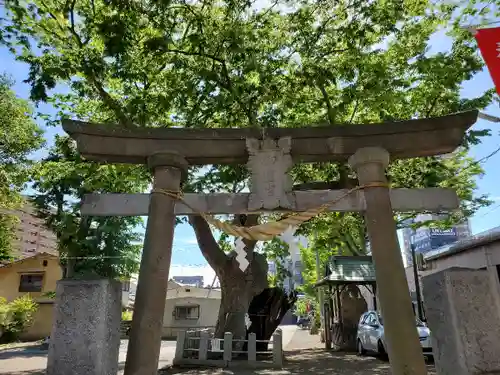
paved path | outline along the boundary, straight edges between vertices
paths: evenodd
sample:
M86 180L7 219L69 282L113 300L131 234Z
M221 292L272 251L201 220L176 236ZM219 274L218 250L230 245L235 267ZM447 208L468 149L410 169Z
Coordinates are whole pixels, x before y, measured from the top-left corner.
M47 350L41 350L37 347L31 347L27 347L8 349L0 351L0 374L31 374L43 373L47 364ZM159 362L159 368L163 368L171 364L175 354L176 341L162 341ZM293 338L298 328L294 324L289 326L281 326L283 337L283 347L286 348L286 346ZM119 367L122 373L125 364L128 342L128 340L122 340L119 353ZM22 361L19 359L25 359Z
M288 352L287 354L284 368L280 370L264 369L233 369L229 368L223 369L190 370L189 369L169 368L164 370L160 370L160 375L175 375L179 374L188 375L302 375L306 374L317 375L391 375L389 362L370 356L362 357L352 354L330 352L320 349L305 349L295 352ZM428 375L437 375L432 365L428 365Z
M43 374L47 364L47 351L34 347L19 348L0 350L0 374L18 375L22 375L26 374L33 375ZM162 341L159 362L159 369L171 364L175 354L176 341ZM119 367L122 371L125 365L128 340L122 340L119 353Z
M300 375L307 373L318 375L390 375L390 367L388 362L373 356L366 356L362 357L352 354L330 352L323 350L320 342L319 335L310 335L308 331L299 329L293 326L282 326L284 348L286 357L285 365L282 370L261 369L255 370L241 368L237 369L220 369L192 370L167 368L158 372L162 375L172 375L176 374L197 375ZM46 361L47 352L27 347L0 351L0 375L45 375ZM160 369L170 365L175 353L175 341L163 341L160 356ZM128 341L124 339L121 343L119 358L121 374L123 374ZM429 365L428 370L430 375L435 375L434 367Z

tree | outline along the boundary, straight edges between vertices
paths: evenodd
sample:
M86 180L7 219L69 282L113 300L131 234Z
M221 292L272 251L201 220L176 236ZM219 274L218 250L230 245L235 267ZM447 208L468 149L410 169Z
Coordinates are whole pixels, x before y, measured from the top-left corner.
M13 83L6 75L0 75L0 210L0 262L10 259L13 255L12 241L14 237L17 220L9 211L20 207L23 202L21 193L29 178L30 162L29 155L44 144L43 131L34 121L32 115L32 110L28 102L17 97L11 88Z
M357 0L276 2L263 9L252 8L252 3L238 0L189 4L182 0L167 2L56 0L33 1L28 4L6 0L6 14L0 38L20 60L29 64L32 99L50 101L60 109L58 116L73 116L126 126L249 127L288 127L319 123L332 125L427 117L487 106L493 98L491 90L476 98L460 98L460 85L483 68L470 34L456 27L448 28L454 41L450 50L435 54L427 54L432 35L451 21L458 8L453 5L436 5L432 2L416 0L371 2ZM195 231L201 251L222 282L222 298L217 334L230 330L237 336L244 335L244 315L254 298L267 288L267 268L264 255L254 251L256 243L246 242L251 261L249 269L243 276L234 259L215 238L207 221L192 215L190 222ZM425 176L436 173L440 176L431 183L449 184L463 190L472 212L481 202L474 203L474 187L469 175L448 180L449 170L440 167L446 162L435 157L400 162L393 173L394 186L411 187L416 177L427 183ZM207 169L193 169L184 191L239 191L245 187L248 175L244 167L211 166ZM350 183L351 172L346 165L313 164L296 166L292 173L296 182L325 181L338 187ZM347 243L355 239L363 246L363 225L353 225L362 219L356 215L328 214L312 222L324 227L333 221L337 230L324 236L324 242ZM241 225L251 225L268 218L237 214L233 221ZM72 88L69 94L52 96L49 92L60 81ZM466 142L475 142L480 134L470 131ZM314 224L302 227L304 233L314 230Z
M48 156L36 164L34 175L34 187L38 193L32 199L40 217L44 219L46 224L57 236L61 263L66 268L66 277L98 277L117 278L127 277L138 271L141 235L137 233L136 227L142 223L140 218L105 217L87 217L80 214L79 203L84 194L92 192L104 192L112 190L119 192L141 192L148 183L146 171L142 166L110 165L100 165L96 163L84 163L76 150L74 142L68 137L56 136L55 144Z

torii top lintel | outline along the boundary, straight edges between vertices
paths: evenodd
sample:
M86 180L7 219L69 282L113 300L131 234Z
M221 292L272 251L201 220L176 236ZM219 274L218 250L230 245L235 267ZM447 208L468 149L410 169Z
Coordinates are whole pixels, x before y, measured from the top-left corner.
M387 150L393 159L418 157L444 154L454 151L462 142L464 134L477 120L478 111L474 110L440 117L423 119L360 125L344 125L296 128L266 128L264 134L270 138L277 139L288 136L292 138L291 154L294 162L343 161L360 149L366 147L381 147ZM245 139L252 138L262 139L263 130L250 128L208 129L178 128L127 128L69 120L63 120L63 129L76 140L79 152L89 160L112 163L145 164L148 156L156 152L175 151L184 156L191 165L222 164L245 164L249 158Z

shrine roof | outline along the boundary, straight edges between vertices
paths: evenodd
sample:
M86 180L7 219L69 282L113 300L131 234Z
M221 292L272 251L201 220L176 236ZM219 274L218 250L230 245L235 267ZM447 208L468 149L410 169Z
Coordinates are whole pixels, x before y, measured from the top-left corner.
M446 154L456 149L461 144L465 131L477 121L478 111L474 110L440 117L358 125L313 126L298 128L217 128L212 129L182 128L126 128L115 125L95 124L72 120L63 120L63 129L77 141L78 150L86 159L104 162L118 163L145 164L148 156L158 152L177 152L184 156L191 165L247 163L248 155L245 139L252 138L262 139L263 135L273 139L292 137L291 156L297 162L344 161L360 148L369 147L381 147L386 149L394 159Z
M328 285L333 285L356 284L360 285L367 284L375 284L376 280L375 274L375 270L371 256L332 256L329 260L326 267L325 277L316 283L316 287Z

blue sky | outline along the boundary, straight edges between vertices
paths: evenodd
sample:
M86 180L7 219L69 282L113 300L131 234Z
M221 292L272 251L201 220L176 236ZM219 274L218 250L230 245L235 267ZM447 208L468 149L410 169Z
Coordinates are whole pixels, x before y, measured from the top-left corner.
M204 274L205 282L209 283L213 273L207 265L197 246L193 230L186 224L176 226L171 275ZM491 206L481 209L471 220L471 226L474 234L500 225L500 187L499 170L496 166L500 161L500 152L486 161L483 165L485 175L478 179L478 194L488 194L494 202ZM28 66L15 60L11 54L4 48L0 48L0 72L6 72L16 81L14 89L19 97L29 99L29 86L23 82L28 74ZM475 129L492 128L492 136L483 139L482 143L471 150L471 154L474 158L479 159L491 153L500 146L499 124L479 120L474 126ZM461 96L470 97L478 95L494 85L487 71L483 71L472 80L464 84ZM449 45L449 40L441 34L436 36L431 47L433 51L441 50ZM55 134L62 134L62 128L46 128L46 137L50 146ZM500 118L500 111L497 105L492 105L485 112ZM54 112L50 105L42 104L37 108L42 112L49 113ZM38 157L44 153L37 153Z

